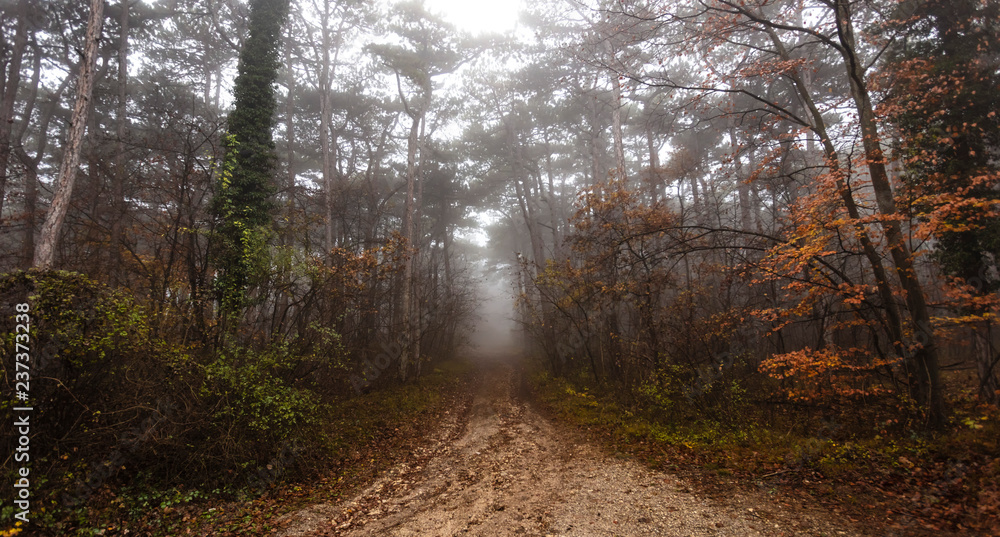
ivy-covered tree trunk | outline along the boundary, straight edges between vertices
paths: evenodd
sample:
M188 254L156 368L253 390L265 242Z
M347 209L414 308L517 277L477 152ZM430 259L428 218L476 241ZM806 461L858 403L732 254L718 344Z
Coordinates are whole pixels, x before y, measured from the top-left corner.
M213 210L220 223L218 230L219 248L215 264L218 271L216 287L224 315L237 312L246 302L247 289L267 266L266 242L272 228L273 195L274 191L273 178L276 156L272 137L273 119L277 104L274 88L279 66L278 51L281 30L288 13L289 0L251 0L249 34L241 49L234 91L235 107L228 119L228 133L225 139L225 159L219 171L213 203Z

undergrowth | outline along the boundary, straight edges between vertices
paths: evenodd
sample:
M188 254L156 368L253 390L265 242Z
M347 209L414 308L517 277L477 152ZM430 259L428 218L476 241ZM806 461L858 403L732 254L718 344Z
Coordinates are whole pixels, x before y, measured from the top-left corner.
M123 290L109 288L78 273L23 271L0 275L0 351L12 357L16 343L24 346L25 336L17 337L14 322L30 325L31 416L30 484L31 498L28 524L17 519L13 505L0 507L0 529L11 535L28 531L34 535L89 535L106 531L106 527L146 527L145 520L172 519L165 515L211 498L215 501L254 498L284 482L316 477L334 461L351 460L355 467L364 465L359 446L388 441L418 415L442 403L437 389L459 377L463 365L441 365L417 382L395 387L388 377L370 394L356 397L349 389L346 349L334 329L312 326L302 335L259 337L190 337L190 332L170 329L178 320L163 312L156 312ZM26 372L14 369L12 360L2 361L0 383L11 388ZM10 485L26 467L9 456L0 469ZM0 424L0 436L11 454L14 450L13 418ZM30 314L16 315L16 304L30 304ZM0 410L10 411L15 404L12 397L0 402ZM171 535L173 530L153 524L159 534Z
M651 406L641 392L638 397L579 379L573 382L537 370L532 377L535 396L544 408L565 420L606 439L612 449L642 458L651 466L675 470L691 470L720 486L734 478L748 488L809 494L810 499L853 510L858 519L869 517L893 530L912 535L996 535L1000 524L1000 447L1000 420L996 409L978 406L971 399L951 401L954 411L948 430L933 434L904 426L875 412L866 427L858 417L858 410L845 406L820 415L790 405L772 413L751 405L719 412L708 412L688 400L677 398ZM668 406L672 409L667 419L661 409Z
M150 482L116 483L101 487L88 502L56 517L42 513L36 535L84 536L127 533L160 537L177 536L181 531L215 535L256 535L273 530L273 518L300 507L344 496L394 463L452 401L471 366L464 361L455 360L438 364L427 374L409 384L395 386L322 407L318 427L324 440L321 455L300 459L301 453L293 446L282 450L256 472L250 472L231 484L213 487L184 486L166 487ZM17 528L7 535L18 535Z

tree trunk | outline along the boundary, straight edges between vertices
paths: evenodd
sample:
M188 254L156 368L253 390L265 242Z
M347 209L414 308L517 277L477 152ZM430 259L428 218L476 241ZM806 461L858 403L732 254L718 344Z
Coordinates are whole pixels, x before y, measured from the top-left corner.
M211 67L207 64L203 65L204 73L204 77L203 98L206 108L213 107L212 96L212 89L213 85L212 78L213 73Z
M27 44L27 20L29 6L27 0L21 0L18 5L17 26L12 48L10 54L9 66L5 82L0 77L0 88L3 92L0 102L0 219L2 219L4 201L6 192L8 174L7 173L11 151L11 136L13 124L14 106L21 79L20 73L23 55Z
M457 312L454 307L454 289L455 283L453 277L450 259L451 254L452 232L450 224L446 218L443 236L443 246L442 250L444 273L444 299L447 310L448 320L448 326L445 341L446 348L449 354L453 353L455 345L456 326L458 321L457 316Z
M535 269L532 277L536 276L540 268L544 267L545 259L543 242L539 231L533 204L529 196L530 192L523 177L523 171L520 163L522 159L517 150L517 138L510 120L504 122L508 138L508 155L513 171L513 182L520 209L527 228L532 254L532 262Z
M612 82L614 101L612 110L613 134L616 168L616 179L623 181L626 179L626 166L624 154L623 137L623 129L621 116L622 96L621 85L618 73L613 73Z
M601 134L601 122L598 107L598 99L595 94L590 100L590 139L592 182L590 186L595 186L607 179L603 165L601 155L602 148L600 144L602 143ZM597 84L599 79L595 78L593 90L597 92Z
M413 231L414 239L413 262L412 273L418 275L412 282L412 290L413 314L415 321L411 358L415 367L415 375L419 376L421 372L421 342L424 331L424 324L423 309L424 299L423 278L419 276L421 272L421 257L423 234L422 228L423 190L424 182L421 176L425 154L420 145L425 139L426 122L422 115L417 141L418 147L415 175L415 185Z
M646 125L646 134L649 157L648 187L648 194L651 205L655 205L658 203L659 191L659 164L658 151L656 147L654 134L652 129L652 125Z
M882 225L911 318L912 329L918 345L911 358L914 364L918 383L917 401L927 410L929 426L937 428L944 425L945 417L945 408L935 336L924 291L913 264L913 256L899 223L894 217L898 215L889 178L887 173L874 113L865 78L865 67L857 56L849 3L845 0L837 0L835 5L838 37L842 46L840 50L848 70L851 92L858 113L867 166L879 213L889 217Z
M407 250L404 263L403 286L401 312L403 319L403 331L407 344L400 361L400 377L404 382L407 378L407 372L416 340L414 322L412 314L413 308L413 274L415 249L414 240L414 200L416 173L417 147L421 115L415 112L411 116L412 121L407 143L407 174L406 197L404 205L403 236Z
M844 173L840 166L839 155L827 131L824 119L805 83L797 72L793 72L789 75L812 120L811 130L819 137L830 172L836 178L835 182L843 204L851 220L866 260L869 262L875 278L877 291L886 311L886 328L897 352L902 356L905 352L903 345L902 317L889 282L888 273L866 227L861 221L860 210L851 190L844 180ZM781 58L786 61L790 60L789 54L773 29L769 29L769 35Z
M41 115L38 123L35 156L30 157L23 146L24 137L37 97L41 68L41 54L35 54L31 87L24 112L24 119L18 129L14 151L25 170L24 187L24 197L25 231L21 242L22 260L22 267L26 269L31 268L35 249L35 232L37 217L37 195L38 167L47 150L49 125L60 101L61 96L69 82L69 78L64 79L60 85L50 96L49 102L41 108Z
M340 49L340 36L347 21L342 19L336 31L336 44L331 33L330 23L332 16L330 9L330 2L324 2L321 18L321 68L319 84L321 111L320 137L322 157L322 175L324 187L325 225L325 242L327 263L332 263L331 254L337 243L337 239L334 218L338 186L334 184L336 161L336 136L331 139L332 131L332 116L331 93L332 81L335 76ZM334 52L331 59L331 48Z
M549 223L551 227L552 245L552 257L558 259L562 259L561 250L560 225L563 219L562 212L554 185L554 171L552 157L552 152L548 127L543 130L544 135L545 167L548 193L546 198L546 204L549 210Z
M94 82L94 69L103 20L104 0L92 0L78 84L77 96L62 162L57 178L58 187L41 232L40 242L36 249L33 262L33 267L45 270L51 269L53 264L60 231L69 206L81 153L83 139L89 111L91 95Z
M120 280L122 226L125 212L124 185L127 179L126 175L125 154L125 139L127 132L128 121L127 112L127 91L128 73L127 69L129 22L129 0L121 0L120 33L120 46L118 52L118 98L116 114L117 128L117 149L115 157L115 172L112 179L112 208L109 244L109 272L112 284L117 286Z
M295 167L294 156L295 133L293 120L295 112L294 106L296 89L294 72L289 68L287 83L287 95L285 105L286 168L286 182L285 189L287 198L283 210L285 217L280 232L280 244L286 248L292 246L294 242L293 231L293 223L295 207ZM275 307L275 321L272 328L272 332L283 332L285 323L289 316L289 308L288 292L284 289L278 289ZM284 52L285 67L289 67L293 64L291 51L293 40L292 25L288 26Z
M330 87L331 83L330 31L329 26L329 2L324 2L324 11L320 20L322 34L321 45L322 49L321 54L322 60L319 83L320 97L320 141L322 156L322 177L324 189L325 229L325 257L328 264L332 261L331 256L335 241L333 214L334 196L332 150L330 137L331 125Z
M750 186L744 179L744 174L740 152L740 147L738 135L738 128L734 117L729 123L728 132L730 144L731 157L733 162L733 174L737 189L739 210L739 224L742 230L748 231L752 229L751 207L750 196Z

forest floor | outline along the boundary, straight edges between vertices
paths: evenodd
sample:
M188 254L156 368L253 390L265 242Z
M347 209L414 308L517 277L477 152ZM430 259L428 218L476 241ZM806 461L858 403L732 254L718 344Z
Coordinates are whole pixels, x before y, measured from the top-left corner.
M467 393L407 456L347 500L313 504L273 520L271 526L280 537L385 535L408 536L482 535L487 536L599 535L732 536L781 535L812 536L869 535L861 527L825 508L783 502L768 493L741 487L706 487L693 475L678 475L652 469L621 453L616 453L586 436L585 431L547 418L529 402L519 371L500 357L479 356L476 375Z

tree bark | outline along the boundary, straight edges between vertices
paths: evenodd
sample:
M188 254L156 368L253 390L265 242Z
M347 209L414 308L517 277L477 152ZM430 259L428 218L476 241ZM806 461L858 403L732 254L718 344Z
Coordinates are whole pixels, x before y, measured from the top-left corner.
M0 80L0 88L3 92L0 102L0 219L2 219L3 209L8 177L7 173L11 151L11 136L13 124L14 106L21 79L20 74L23 56L27 43L27 20L29 6L27 0L20 0L18 7L17 24L7 73L6 80Z
M407 250L404 263L403 286L401 312L403 319L403 332L407 342L406 348L401 356L399 373L401 380L406 381L408 374L408 369L416 339L413 315L413 282L415 249L414 238L414 199L416 175L417 146L418 142L419 129L422 118L420 113L414 112L410 116L412 121L407 141L407 154L406 197L404 205L403 236Z
M45 270L51 269L53 264L60 231L68 209L79 163L94 81L94 69L103 21L104 0L92 0L80 72L78 79L77 95L63 159L57 178L58 186L41 232L40 241L36 249L33 262L33 267Z
M127 179L127 173L125 161L125 140L128 125L127 106L129 16L129 0L121 0L120 30L121 34L118 55L118 98L116 114L117 128L116 134L117 140L117 149L115 157L115 171L113 175L112 192L112 220L110 228L109 247L110 259L109 274L113 285L117 285L120 281L121 259L121 251L120 246L125 208L124 185Z
M415 174L414 173L415 185L413 230L414 238L413 263L412 273L420 275L422 270L421 263L422 241L424 236L422 228L423 191L424 183L421 172L426 153L420 145L425 140L426 121L422 114L417 142L418 147ZM423 305L425 301L422 283L423 278L418 276L411 281L414 323L411 359L415 367L415 376L421 376L421 342L424 331Z
M910 315L913 332L918 347L912 354L918 385L917 401L927 410L929 426L937 428L945 423L945 405L943 396L937 347L929 310L924 291L913 264L913 255L898 222L894 217L898 215L890 181L887 173L875 116L865 77L865 67L856 53L855 39L849 2L845 0L835 0L838 38L841 44L840 51L848 71L851 92L858 114L867 166L879 213L888 217L882 225Z

